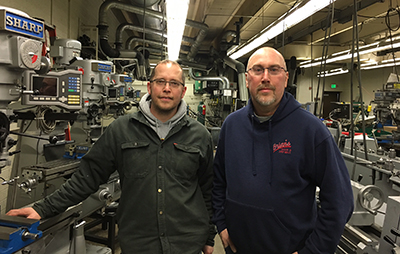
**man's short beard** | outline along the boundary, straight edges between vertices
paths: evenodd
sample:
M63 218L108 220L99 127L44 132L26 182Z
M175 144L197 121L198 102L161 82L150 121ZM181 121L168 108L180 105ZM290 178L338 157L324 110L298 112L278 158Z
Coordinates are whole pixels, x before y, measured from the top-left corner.
M273 93L273 97L270 99L268 98L263 100L262 98L263 97L258 94L255 97L255 101L259 104L263 106L269 106L276 102L276 97L275 93Z

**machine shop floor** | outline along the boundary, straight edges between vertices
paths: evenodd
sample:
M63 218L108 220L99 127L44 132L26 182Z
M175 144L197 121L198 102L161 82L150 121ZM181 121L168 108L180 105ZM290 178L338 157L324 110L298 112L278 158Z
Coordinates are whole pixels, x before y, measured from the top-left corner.
M94 234L101 237L107 237L108 233L108 231L102 229L102 225L100 224L88 230L89 233ZM220 239L218 235L216 235L215 239L215 243L214 250L213 254L225 254L225 252ZM114 254L121 254L121 250L120 249L118 241L115 245L115 247ZM87 243L94 245L103 245L90 241L87 240ZM93 219L87 217L86 221L89 222Z

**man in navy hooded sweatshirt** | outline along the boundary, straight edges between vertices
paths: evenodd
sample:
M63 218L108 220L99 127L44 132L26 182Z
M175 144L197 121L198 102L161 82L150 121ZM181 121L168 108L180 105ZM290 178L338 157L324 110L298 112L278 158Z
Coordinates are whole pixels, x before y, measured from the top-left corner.
M315 254L334 253L345 224L353 212L353 196L348 172L341 154L330 133L317 117L303 109L293 96L285 91L288 79L288 74L283 56L275 49L266 47L258 50L250 57L247 65L246 82L251 98L247 106L229 115L222 126L214 164L215 173L213 195L214 220L227 253L252 254L289 254L293 253L306 254L311 253ZM319 208L316 202L316 190L319 186Z

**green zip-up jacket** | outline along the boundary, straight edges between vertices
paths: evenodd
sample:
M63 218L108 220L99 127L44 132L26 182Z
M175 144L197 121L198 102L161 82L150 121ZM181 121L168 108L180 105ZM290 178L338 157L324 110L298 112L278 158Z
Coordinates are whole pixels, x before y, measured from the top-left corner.
M117 215L120 246L124 254L162 254L198 254L205 245L213 246L216 232L211 220L212 213L211 202L211 193L213 177L213 148L211 136L205 127L192 118L185 116L171 129L165 139L161 141L156 132L150 127L141 111L117 119L109 125L104 133L90 150L82 159L79 170L58 190L51 195L36 203L33 207L43 219L62 212L69 207L85 199L92 193L98 190L100 184L106 183L109 177L116 169L119 173L121 186L121 195Z

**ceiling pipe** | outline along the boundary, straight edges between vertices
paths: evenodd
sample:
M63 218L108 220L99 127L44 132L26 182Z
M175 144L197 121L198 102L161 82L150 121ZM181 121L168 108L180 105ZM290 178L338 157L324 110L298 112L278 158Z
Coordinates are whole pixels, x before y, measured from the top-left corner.
M130 1L132 5L136 5L147 8L159 3L161 1L159 0L130 0Z
M144 57L144 70L145 72L143 73L147 73L149 75L151 70L150 67L150 63L149 59L150 55L150 50L147 48L145 48L141 47L140 49L137 47L136 46L134 50L138 52L142 52Z
M166 21L166 19L163 14L163 13L156 11L148 9L144 10L143 8L134 6L127 4L122 3L115 0L109 0L104 2L100 7L99 12L99 25L98 23L99 32L100 44L104 52L109 52L117 55L119 51L110 50L111 47L108 43L108 32L107 11L112 8L115 8L141 15L146 15ZM186 20L186 25L200 30L195 40L187 57L189 60L193 60L199 49L199 48L207 33L209 28L206 24L190 20ZM104 44L106 40L108 45Z
M131 0L131 5L141 7L139 8L150 9L156 11L161 11L160 4L161 2L166 0ZM160 21L161 20L152 17L148 17L146 14L144 17L138 17L139 26L144 26L145 23L146 28L149 28L158 30L162 30L162 26L163 26ZM157 38L152 38L155 36L152 36L147 39L150 39L154 40Z
M145 44L153 45L153 46L161 48L162 47L166 47L166 44L164 44L160 42L156 41L148 40L142 38L138 38L138 37L133 36L129 38L128 39L126 42L126 49L130 49L132 48L131 45L135 42L142 44L144 43Z
M241 101L246 103L249 99L248 91L246 85L246 79L245 72L246 72L244 64L228 56L227 56L222 60L230 67L236 71L237 71L238 75L238 86L240 98Z
M222 60L225 64L234 70L238 73L238 87L239 91L240 99L242 102L247 103L249 97L246 85L246 78L245 74L246 70L244 64L226 55L226 51L222 51L222 53L218 52L214 47L211 47L210 51L210 55L217 58ZM236 32L234 31L226 31L223 35L220 44L223 44L222 45L227 42L227 37L230 36L236 37Z
M192 68L189 68L189 75L193 80L204 81L221 81L223 85L223 89L230 89L230 84L228 78L224 77L225 76L210 77L206 77L200 76L202 77L196 77L193 73Z
M139 80L145 80L147 79L146 76L145 58L143 54L142 53L138 51L126 50L120 50L121 54L125 58L137 59L138 60L137 71L137 77L135 77Z
M184 66L188 66L190 68L195 68L197 70L205 71L209 71L209 70L206 65L204 65L197 63L191 62L187 60L183 60L179 59L178 62L180 65Z
M124 23L119 25L116 31L116 37L115 44L117 48L121 48L123 39L123 35L122 35L125 30L130 30L140 32L147 34L152 34L156 35L160 37L166 37L166 34L158 30L136 26L133 25L128 23ZM189 37L183 36L182 41L184 41L193 44L195 41L195 39Z
M149 52L149 53L156 54L160 54L161 56L161 51L160 49L145 47L141 46L143 45L139 45L136 47L134 48L138 51L142 51L145 50ZM164 55L166 55L166 51L163 51Z

